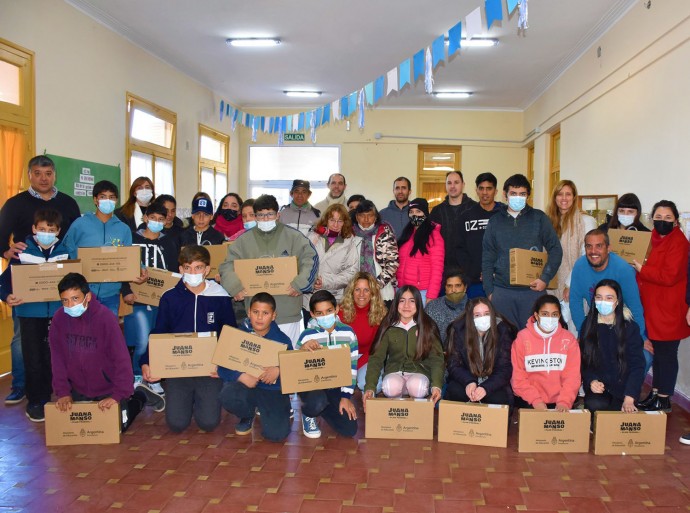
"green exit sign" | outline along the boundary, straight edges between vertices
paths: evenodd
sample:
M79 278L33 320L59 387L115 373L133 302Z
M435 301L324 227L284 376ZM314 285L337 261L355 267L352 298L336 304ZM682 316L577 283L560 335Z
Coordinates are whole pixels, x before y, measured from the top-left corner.
M303 133L287 133L283 134L283 141L286 142L304 142L305 140L305 134Z

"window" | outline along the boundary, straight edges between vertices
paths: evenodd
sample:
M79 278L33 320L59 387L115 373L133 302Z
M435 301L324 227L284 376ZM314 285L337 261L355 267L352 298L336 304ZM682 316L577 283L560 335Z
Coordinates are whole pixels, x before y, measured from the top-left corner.
M561 135L560 130L551 134L551 153L549 179L549 189L546 193L550 195L554 188L560 180L560 143Z
M280 147L250 146L249 153L249 184L248 189L249 197L256 198L262 194L270 194L275 196L280 206L289 204L290 200L289 193L294 179L301 179L310 181L310 187L312 194L309 201L312 205L324 199L328 193L327 182L328 178L331 174L340 172L340 148L336 146L288 146Z
M213 200L215 208L219 207L219 202L228 191L228 158L229 136L219 132L200 124L199 127L199 190L208 193Z
M527 178L531 185L532 191L534 191L534 159L535 151L533 143L527 150ZM533 207L533 202L534 194L532 193L528 200L528 204Z
M417 196L427 199L430 209L441 203L446 198L446 174L451 171L461 170L461 146L436 146L420 145L418 148L417 190L418 192Z
M127 98L127 152L126 183L130 184L139 176L149 177L154 183L157 195L164 194L175 195L175 164L176 114L128 93Z

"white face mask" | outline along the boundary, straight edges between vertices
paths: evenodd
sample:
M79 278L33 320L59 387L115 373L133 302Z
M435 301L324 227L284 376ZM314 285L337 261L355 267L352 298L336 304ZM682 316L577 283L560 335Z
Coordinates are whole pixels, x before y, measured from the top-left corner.
M559 317L545 317L539 316L539 326L542 331L546 333L550 333L556 330L558 326L559 322Z
M272 230L276 227L277 223L278 222L274 219L275 220L263 221L257 221L257 228L263 232L268 232Z
M151 200L153 196L153 191L150 189L141 189L137 191L136 190L135 195L137 200L144 205L148 205Z
M635 219L635 215L629 215L619 214L617 215L619 223L623 226L627 227L633 224Z
M485 315L485 316L473 318L474 324L478 332L486 332L490 329L491 323L491 319L490 315Z
M195 274L187 273L183 273L183 282L192 287L196 287L202 284L204 280L204 276L203 273Z

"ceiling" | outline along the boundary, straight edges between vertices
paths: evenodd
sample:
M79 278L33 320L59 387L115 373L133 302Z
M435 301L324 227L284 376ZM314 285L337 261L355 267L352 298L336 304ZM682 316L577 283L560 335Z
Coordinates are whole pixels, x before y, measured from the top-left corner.
M460 21L465 25L465 16L481 4L484 27L486 23L482 0L290 0L65 0L72 5L203 84L237 107L244 109L277 108L292 110L326 104L359 89L404 61ZM564 71L626 12L640 2L632 0L529 0L529 27L524 35L519 34L517 10L507 17L505 0L501 0L504 18L481 36L499 38L499 45L492 48L465 48L446 62L439 64L434 73L434 90L467 90L475 92L471 98L464 100L440 100L425 94L423 80L383 99L377 106L393 108L428 108L525 109ZM224 43L227 37L277 36L283 43L275 48L230 48ZM286 89L323 91L323 96L314 100L288 98L282 93Z

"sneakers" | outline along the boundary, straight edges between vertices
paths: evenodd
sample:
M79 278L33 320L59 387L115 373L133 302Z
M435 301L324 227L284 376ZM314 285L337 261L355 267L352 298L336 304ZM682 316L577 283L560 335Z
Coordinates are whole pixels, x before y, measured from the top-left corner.
M246 418L241 418L239 422L235 425L235 434L242 436L247 435L251 433L254 419L254 417L250 417Z
M654 399L651 403L647 403L638 405L638 409L642 411L662 411L666 413L671 413L672 409L671 401L669 396L663 397L656 394Z
M321 432L316 421L316 418L308 417L306 415L302 415L303 432L306 437L311 438L321 438Z
M5 405L12 405L17 404L24 400L25 396L25 392L23 388L19 387L13 387L10 394L5 398Z
M31 404L27 405L26 412L26 416L33 422L44 422L45 420L44 405L39 403L40 404Z
M146 405L153 407L154 411L161 412L165 410L165 398L162 387L157 383L148 383L144 381L136 385L135 390L143 393L146 397Z
M679 440L680 443L686 445L690 445L690 432L682 435Z

